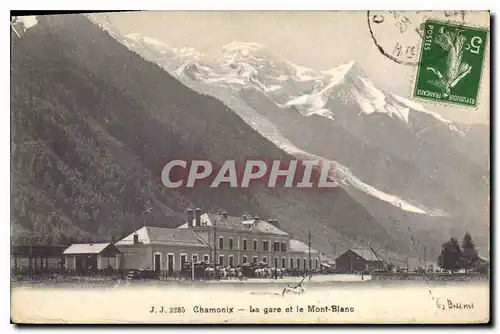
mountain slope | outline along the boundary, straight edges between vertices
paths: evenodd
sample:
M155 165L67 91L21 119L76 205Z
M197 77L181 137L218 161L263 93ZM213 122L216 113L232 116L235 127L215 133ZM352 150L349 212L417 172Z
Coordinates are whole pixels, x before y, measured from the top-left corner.
M358 190L406 211L426 213L414 220L416 225L428 226L436 220L431 216L441 216L443 224L437 224L443 236L469 229L474 230L482 246L488 245L489 211L489 147L487 137L475 126L466 126L452 122L418 104L376 87L353 61L324 72L309 69L273 56L264 46L253 43L234 42L222 48L220 57L212 58L187 48L173 48L161 42L135 34L124 36L110 29L112 35L126 46L160 65L194 90L217 97L232 108L250 125L290 154L317 156L339 163L335 174L356 190L346 189L380 221L387 219L387 211L382 215L384 204L371 200L366 204L365 197ZM401 214L392 208L395 216Z
M373 217L340 187L320 192L278 188L269 189L257 184L248 189L210 188L206 185L193 188L167 189L160 182L161 170L167 161L175 159L208 159L219 165L229 158L244 161L252 158L287 161L293 158L250 127L237 115L215 98L196 93L153 64L134 54L82 15L39 17L37 25L29 29L21 39L13 39L11 72L12 76L11 109L12 129L12 231L14 239L21 242L60 242L69 238L95 240L116 237L142 225L176 226L182 222L184 209L196 205L206 210L226 210L233 215L249 213L267 217L276 216L285 230L304 239L310 229L315 237L314 246L329 254L332 240L347 244L360 234L375 244L392 244L395 249L401 247Z

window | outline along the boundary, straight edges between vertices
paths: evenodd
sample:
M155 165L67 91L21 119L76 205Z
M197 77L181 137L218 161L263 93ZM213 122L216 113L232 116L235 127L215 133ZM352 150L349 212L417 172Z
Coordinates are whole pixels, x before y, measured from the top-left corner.
M300 268L300 258L297 258L296 261L296 265L299 270Z
M262 250L264 251L268 251L269 247L269 244L268 246L269 241L265 240L263 241L262 242L262 246L263 244Z
M304 258L303 261L303 269L307 269L307 259Z
M290 258L290 269L293 269L294 267L294 259L292 258Z
M224 266L224 257L225 256L221 255L219 257L219 264L220 266Z
M257 256L253 256L253 264L257 264Z
M287 246L286 248L286 244L287 243L283 242L281 244L281 250L282 252L286 252L287 248L286 250Z
M234 258L231 254L229 257L229 265L230 267L234 267Z
M315 269L318 269L318 259L315 259Z
M277 268L278 268L278 259L276 256L274 259L274 267Z
M205 254L203 257L203 261L208 264L210 262L209 257L209 255Z
M282 260L281 268L285 268L286 266L286 258L283 257Z
M257 240L254 240L253 243L253 248L255 252L257 249Z
M223 237L219 237L219 249L223 249L224 239Z
M266 263L267 263L267 257L263 257L263 262Z
M243 256L242 259L242 263L248 263L247 260L247 256Z
M160 253L154 253L154 263L153 261L154 266L154 270L158 272L163 268L161 268L162 260L161 262L162 256L162 254ZM35 263L35 268L36 266L36 261Z
M247 239L243 239L243 250L247 250Z
M278 242L273 242L273 251L277 252L277 251L281 250L279 249L280 243Z
M233 238L229 238L229 249L232 250L233 248Z
M196 255L192 255L192 259L193 263L197 263L198 261L198 256Z
M187 259L187 255L185 254L181 254L180 258L181 268L181 269L184 268L184 264L186 263Z
M167 256L167 266L168 276L172 276L172 273L175 268L175 254L173 253L168 253Z

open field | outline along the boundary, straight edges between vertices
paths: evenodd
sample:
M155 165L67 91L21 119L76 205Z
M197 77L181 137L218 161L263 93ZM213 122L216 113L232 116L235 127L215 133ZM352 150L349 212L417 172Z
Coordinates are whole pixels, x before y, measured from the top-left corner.
M131 280L114 277L96 277L74 276L63 276L61 275L56 278L43 278L32 281L28 280L12 281L13 286L33 285L50 287L79 286L106 287L110 286L133 285L156 285L161 286L168 285L177 286L232 285L247 285L260 284L281 286L298 284L302 279L302 277L290 276L285 276L277 279L271 278L249 278L242 280L234 278L215 280L195 280L194 282L188 279L173 279L175 278L161 279ZM323 274L319 275L313 275L304 279L304 284L313 286L320 285L336 285L344 283L346 284L379 285L390 286L401 280L414 281L431 282L435 281L436 276L444 276L439 279L443 284L447 284L453 281L488 281L487 275L472 275L456 274L446 278L447 275L406 275L411 278L401 279L406 274L390 275L377 275L380 276L389 276L393 278L383 278L384 283L380 283L381 279L375 279L370 275L338 274ZM368 283L373 280L378 282Z
M251 280L245 282L227 281L216 283L181 281L105 281L88 284L77 283L53 284L48 283L33 285L16 283L12 285L12 320L22 322L116 323L242 323L411 323L486 322L489 318L489 282L448 282L349 280L340 280L342 275L328 275L337 276L335 281L314 276L312 281L305 280L305 294L299 295L290 293L282 295L283 287L299 281L289 278L275 281ZM204 309L219 311L215 313L199 311ZM341 308L348 312L338 312ZM151 312L153 305L156 311Z
M65 277L62 276L54 279L47 278L33 281L25 281L13 282L12 284L16 286L27 285L50 286L57 286L90 285L94 286L136 285L184 285L200 285L213 284L217 285L222 284L227 285L238 284L278 284L276 285L296 284L302 280L302 277L286 276L277 279L271 278L249 278L244 280L240 280L235 278L216 280L197 280L193 281L184 279L163 279L135 280L121 279L109 277L85 277L81 276ZM371 275L347 275L312 275L310 280L307 276L303 281L308 284L315 284L333 282L362 282L371 280Z

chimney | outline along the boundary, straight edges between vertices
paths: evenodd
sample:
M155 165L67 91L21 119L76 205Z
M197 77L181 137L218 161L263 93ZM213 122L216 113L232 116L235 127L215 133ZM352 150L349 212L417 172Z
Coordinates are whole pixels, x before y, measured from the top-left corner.
M192 228L193 227L194 213L192 209L188 209L187 212L187 218L188 224L188 228Z
M222 214L223 218L226 219L228 218L227 212L225 210Z
M134 233L133 238L133 242L134 244L138 244L139 242L138 234L136 233Z
M198 227L202 226L201 225L201 209L197 208L196 211L196 217L195 215L196 222L195 226Z

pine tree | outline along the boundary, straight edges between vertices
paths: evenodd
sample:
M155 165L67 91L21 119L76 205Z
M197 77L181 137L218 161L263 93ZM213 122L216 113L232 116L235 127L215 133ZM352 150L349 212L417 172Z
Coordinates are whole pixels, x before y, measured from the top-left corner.
M444 243L442 247L441 253L438 258L438 264L441 268L452 271L452 272L460 269L461 250L457 240L454 238L450 238L450 240Z
M461 267L465 269L467 271L473 268L474 265L479 258L478 253L472 240L472 238L468 231L466 232L463 238L462 243L462 252Z

